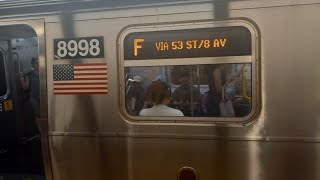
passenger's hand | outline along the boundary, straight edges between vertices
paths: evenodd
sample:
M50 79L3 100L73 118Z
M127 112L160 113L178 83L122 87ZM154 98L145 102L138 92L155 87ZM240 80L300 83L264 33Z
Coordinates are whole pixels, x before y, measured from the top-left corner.
M24 74L21 72L17 75L21 78L19 79L23 79L24 78Z

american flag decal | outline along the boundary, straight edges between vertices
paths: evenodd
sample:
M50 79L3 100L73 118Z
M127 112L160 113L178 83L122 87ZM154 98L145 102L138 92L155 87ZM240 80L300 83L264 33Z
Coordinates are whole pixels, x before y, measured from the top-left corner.
M65 64L53 65L54 93L55 95L64 94L108 94L107 77L107 63L92 63L90 64Z

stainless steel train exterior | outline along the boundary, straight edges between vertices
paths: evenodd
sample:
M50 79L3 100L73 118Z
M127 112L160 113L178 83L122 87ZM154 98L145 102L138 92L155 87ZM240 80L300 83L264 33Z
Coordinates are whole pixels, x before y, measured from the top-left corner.
M236 1L227 0L215 1L200 0L178 1L139 1L61 1L20 1L4 2L0 7L0 39L36 39L38 51L33 53L40 59L41 120L44 131L42 137L42 148L47 179L88 179L171 180L179 178L179 171L189 166L200 180L270 180L298 179L311 180L320 179L320 115L318 109L320 105L320 58L319 34L320 0L258 0ZM130 62L124 59L125 39L128 34L138 32L151 32L222 27L239 26L247 28L251 33L252 54L240 61L252 64L252 112L247 116L235 119L230 118L164 117L141 118L129 115L125 109L124 91L125 87L125 68L131 66L139 66L139 62ZM54 93L54 66L60 64L107 63L107 94L92 94L60 95ZM60 59L55 57L55 40L84 37L102 37L104 55L97 58L72 58ZM240 63L227 55L223 58L215 57L182 58L188 65L202 60L211 64L226 63ZM145 66L182 64L181 58L164 59L160 61L143 61ZM13 61L14 56L8 55L6 61ZM28 53L19 55L27 59ZM18 48L15 52L21 52L25 49ZM12 98L14 94L8 96L1 99ZM12 81L7 72L7 81ZM29 46L33 46L31 40Z

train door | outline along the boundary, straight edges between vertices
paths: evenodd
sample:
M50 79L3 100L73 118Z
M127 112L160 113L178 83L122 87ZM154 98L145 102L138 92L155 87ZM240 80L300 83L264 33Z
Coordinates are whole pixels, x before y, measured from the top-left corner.
M45 179L43 154L41 141L45 135L39 132L44 132L40 120L46 118L46 107L42 106L45 99L41 93L44 86L40 84L40 80L45 78L43 68L45 64L43 56L44 47L42 48L44 42L43 33L43 21L31 21L26 23L0 24L0 134L0 179L3 178L5 180L14 176L28 177L30 179L38 178Z

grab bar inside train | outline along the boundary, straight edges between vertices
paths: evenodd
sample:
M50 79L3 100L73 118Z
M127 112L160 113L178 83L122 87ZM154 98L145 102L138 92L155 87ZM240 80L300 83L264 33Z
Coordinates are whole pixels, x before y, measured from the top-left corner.
M14 56L16 56L16 60L18 64L18 72L21 72L21 64L19 56L19 54L15 52L13 52L12 54L12 58L13 60Z
M246 65L244 64L242 68L242 75L243 89L243 96L247 101L251 102L251 97L247 95L247 87L246 72Z

